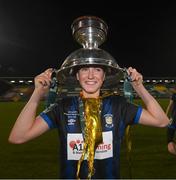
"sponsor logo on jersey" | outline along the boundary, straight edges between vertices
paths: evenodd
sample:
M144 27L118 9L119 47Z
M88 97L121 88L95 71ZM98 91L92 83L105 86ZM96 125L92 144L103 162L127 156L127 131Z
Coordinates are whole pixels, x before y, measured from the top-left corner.
M76 121L78 114L78 112L76 111L68 111L67 113L63 113L67 116L67 124L70 125L74 125Z
M83 150L84 143L82 134L81 133L77 133L71 134L70 132L67 136L67 159L70 160L79 160L82 154ZM109 158L113 156L113 143L112 145L113 140L112 131L107 131L109 132L103 132L103 143L98 145L98 146L95 152L95 159L105 159ZM85 158L86 160L86 157Z

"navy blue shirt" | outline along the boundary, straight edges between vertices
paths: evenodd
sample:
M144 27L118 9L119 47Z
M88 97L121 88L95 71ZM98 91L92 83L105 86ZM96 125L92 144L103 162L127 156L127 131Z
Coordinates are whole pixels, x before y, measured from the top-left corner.
M171 98L173 101L173 105L171 113L172 122L171 123L168 127L172 129L176 129L176 93L173 93Z
M173 100L173 106L172 110L171 115L173 119L176 119L176 93L173 94L171 99Z
M95 169L95 173L92 178L103 179L115 179L120 178L120 166L119 168L120 160L120 145L127 125L137 124L140 118L142 108L133 104L127 102L125 98L120 96L108 96L103 99L101 115L101 121L103 137L103 143L98 146L95 153L94 164ZM49 128L58 128L61 146L60 166L61 178L75 179L77 170L77 163L81 156L83 148L83 139L80 122L79 115L79 102L78 97L67 97L59 99L57 103L53 104L48 108L43 111L40 115L48 124ZM87 178L88 170L87 165L87 161L83 161L80 172L80 178Z

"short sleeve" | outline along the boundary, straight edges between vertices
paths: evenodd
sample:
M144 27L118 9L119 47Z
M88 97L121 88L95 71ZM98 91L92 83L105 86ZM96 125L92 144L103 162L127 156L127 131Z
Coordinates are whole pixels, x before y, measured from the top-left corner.
M58 110L58 105L59 104L55 103L53 104L52 104L42 112L41 111L40 115L43 119L48 125L50 129L55 128L59 127L58 126L57 121L58 121L57 117L58 119L57 111L58 113L57 108Z
M125 106L124 110L125 108L124 118L125 124L130 125L134 124L138 124L141 116L142 111L142 107L132 103L126 102Z

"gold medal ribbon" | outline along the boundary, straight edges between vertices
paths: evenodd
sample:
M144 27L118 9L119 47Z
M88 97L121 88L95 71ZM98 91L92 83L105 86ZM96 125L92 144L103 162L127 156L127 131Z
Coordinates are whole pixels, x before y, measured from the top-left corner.
M91 178L94 173L94 165L93 167L94 161L94 157L97 146L103 142L102 133L102 128L100 119L102 99L100 98L82 98L82 99L84 106L84 111L85 125L84 144L82 156L78 162L77 169L77 179L79 179L79 175L82 161L87 157L88 167L88 179L92 179Z

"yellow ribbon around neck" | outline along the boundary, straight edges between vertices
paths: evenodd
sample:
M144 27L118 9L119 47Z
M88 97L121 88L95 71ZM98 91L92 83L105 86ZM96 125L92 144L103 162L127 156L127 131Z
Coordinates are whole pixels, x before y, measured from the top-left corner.
M83 152L81 157L77 165L77 179L79 179L79 175L82 161L85 159L85 155L87 157L88 167L88 179L92 179L91 178L95 171L94 166L94 157L97 146L103 142L102 134L101 117L101 109L102 99L100 98L82 98L83 103L84 107L85 128L84 143Z

